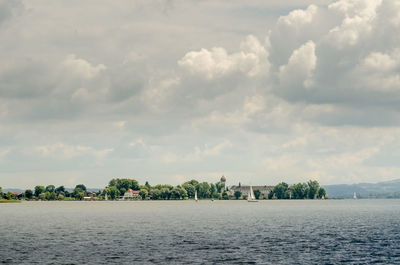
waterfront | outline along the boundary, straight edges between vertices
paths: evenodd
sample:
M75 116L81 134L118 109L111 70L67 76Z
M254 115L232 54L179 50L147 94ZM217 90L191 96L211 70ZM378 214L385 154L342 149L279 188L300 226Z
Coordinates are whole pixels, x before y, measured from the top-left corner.
M170 201L96 202L24 202L20 204L1 204L0 209L0 262L14 264L146 264L150 263L195 264L213 264L217 263L236 264L250 263L259 264L332 264L336 263L361 264L375 263L400 264L400 200L327 200L275 201L268 200L257 203L248 203L244 201Z

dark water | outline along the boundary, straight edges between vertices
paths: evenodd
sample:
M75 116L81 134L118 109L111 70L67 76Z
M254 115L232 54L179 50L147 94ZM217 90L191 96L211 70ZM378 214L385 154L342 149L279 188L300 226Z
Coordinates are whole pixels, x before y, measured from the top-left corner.
M245 201L203 201L196 203L191 201L135 202L26 202L19 204L0 204L0 263L21 264L209 264L334 264L342 263L353 264L400 264L400 200L328 200L324 201L261 201L257 203L249 203Z

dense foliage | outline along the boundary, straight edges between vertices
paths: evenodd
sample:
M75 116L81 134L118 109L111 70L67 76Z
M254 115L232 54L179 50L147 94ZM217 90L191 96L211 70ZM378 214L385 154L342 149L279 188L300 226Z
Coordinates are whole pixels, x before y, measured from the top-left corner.
M300 183L289 186L286 182L282 182L275 186L273 190L269 193L269 199L319 199L326 198L326 192L324 188L320 187L319 182L310 180L306 183Z
M147 182L143 185L139 185L137 181L132 179L119 179L117 178L110 181L108 186L104 190L103 196L108 195L110 199L115 199L124 195L126 191L130 189L139 191L140 199L165 200L174 200L193 199L196 192L199 199L209 199L207 198L219 199L223 198L221 193L223 185L220 183L211 183L204 182L200 183L196 180L187 181L181 185L175 186L164 184L160 184L152 186Z
M17 195L10 193L4 194L0 186L0 198L11 199L40 200L103 200L107 198L109 200L115 200L123 198L125 194L128 190L133 190L135 195L129 198L140 200L177 200L194 199L196 192L198 199L213 199L226 200L235 198L236 200L246 198L246 194L242 194L242 192L237 190L231 193L222 182L213 183L203 182L199 182L193 179L180 185L174 186L166 184L159 184L152 186L146 181L144 185L140 185L135 179L123 178L115 178L109 181L108 186L101 191L89 191L84 184L77 184L74 189L67 189L63 186L55 187L54 185L42 186L35 186L33 190L28 189L23 193ZM254 190L255 199L319 199L327 197L324 189L320 187L318 182L310 180L306 183L299 183L290 186L284 182L277 184L269 194L263 194L258 190Z

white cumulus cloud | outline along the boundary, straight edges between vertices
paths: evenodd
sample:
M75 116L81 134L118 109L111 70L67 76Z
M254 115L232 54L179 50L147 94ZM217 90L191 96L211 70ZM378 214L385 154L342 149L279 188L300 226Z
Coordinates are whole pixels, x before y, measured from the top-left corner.
M316 66L317 60L315 53L315 45L313 41L309 41L294 51L290 57L288 63L280 67L279 76L281 84L284 84L294 86L299 86L297 85L308 87L312 82L312 73Z
M101 64L94 66L84 59L78 58L73 54L67 56L63 62L63 64L66 68L67 69L78 76L83 78L86 79L91 79L95 77L99 74L104 70L107 69L105 65Z
M250 77L263 73L265 74L269 69L268 54L267 48L260 43L258 39L251 35L246 38L246 40L240 44L241 50L242 51L229 54L223 47L215 47L210 50L204 48L199 51L193 51L189 52L178 62L179 66L188 71L192 74L200 76L210 80L228 75L228 74L241 73Z

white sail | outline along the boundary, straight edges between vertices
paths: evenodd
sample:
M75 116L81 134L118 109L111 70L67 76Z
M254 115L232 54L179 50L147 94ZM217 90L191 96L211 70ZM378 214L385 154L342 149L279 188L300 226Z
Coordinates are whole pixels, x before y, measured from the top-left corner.
M253 201L255 198L254 193L251 185L250 188L250 197Z
M198 201L197 192L197 190L195 190L195 201Z
M254 193L251 185L249 188L248 201L255 202L257 202L256 197L255 199Z
M355 193L354 191L353 199L357 199L356 191Z

